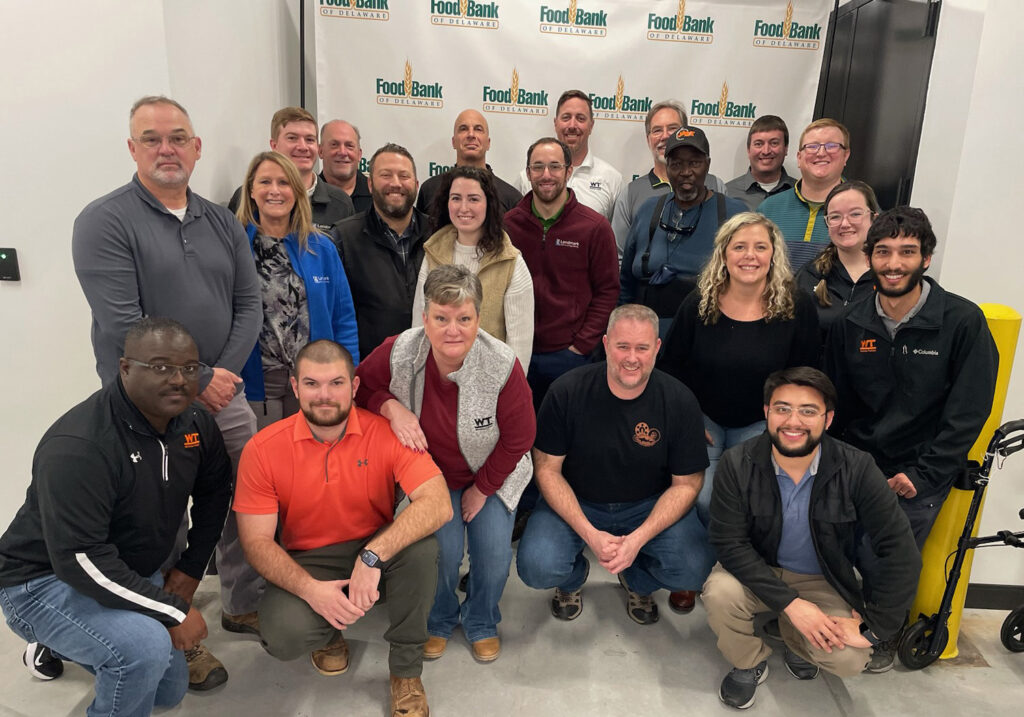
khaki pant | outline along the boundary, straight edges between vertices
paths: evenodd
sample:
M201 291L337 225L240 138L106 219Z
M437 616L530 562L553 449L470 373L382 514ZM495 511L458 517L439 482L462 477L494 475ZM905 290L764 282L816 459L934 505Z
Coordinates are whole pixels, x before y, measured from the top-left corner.
M702 600L706 608L709 625L718 638L718 648L726 659L736 668L749 670L773 653L762 639L754 634L754 615L771 610L758 598L717 562L703 587ZM850 647L835 649L829 653L814 646L794 627L784 613L779 614L779 623L781 635L787 647L802 658L840 677L854 676L863 671L871 656L871 649ZM826 614L847 617L852 615L852 609L822 576L797 574L780 568L772 568L776 575L797 592L799 597L815 604Z

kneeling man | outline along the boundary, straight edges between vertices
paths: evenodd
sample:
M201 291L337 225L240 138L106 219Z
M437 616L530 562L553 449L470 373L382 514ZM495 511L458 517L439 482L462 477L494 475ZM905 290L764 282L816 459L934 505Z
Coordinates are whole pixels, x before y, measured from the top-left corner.
M693 393L679 381L653 368L660 345L657 314L645 306L626 304L612 311L603 341L608 360L579 367L557 379L545 397L539 413L533 454L536 479L543 498L532 514L519 544L517 563L518 573L525 584L537 589L556 588L550 609L556 618L572 621L583 611L581 589L589 574L590 563L582 553L589 546L601 566L617 577L627 593L627 615L640 625L658 621L658 610L652 594L656 589L698 590L714 562L705 530L692 509L708 463L701 412Z
M767 658L772 652L754 632L753 622L756 612L778 611L787 669L796 679L814 679L820 667L842 677L860 674L871 658L871 646L898 633L914 596L921 564L909 523L871 456L824 434L834 415L836 392L828 378L815 368L797 367L776 372L765 381L764 398L767 432L725 451L716 472L710 510L710 537L719 559L705 585L702 598L720 650L733 667L720 686L721 701L740 710L753 704L756 687L768 676ZM872 583L872 601L866 602L851 562L861 533L868 539L879 560L864 577Z
M261 637L269 654L286 661L311 651L312 664L324 675L339 675L348 669L348 649L340 631L359 620L375 603L387 601L390 626L383 636L390 644L392 714L411 717L429 714L420 676L429 614L436 586L438 548L433 533L453 516L444 477L429 456L401 446L386 419L352 406L358 384L351 355L334 341L318 340L298 352L291 382L302 411L262 430L248 443L241 456L235 502L240 538L250 564L269 582L259 606ZM396 485L409 495L411 504L395 517Z

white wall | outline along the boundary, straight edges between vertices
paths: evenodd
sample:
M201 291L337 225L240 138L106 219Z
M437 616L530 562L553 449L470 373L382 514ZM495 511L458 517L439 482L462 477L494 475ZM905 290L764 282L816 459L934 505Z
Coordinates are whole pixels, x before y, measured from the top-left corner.
M1022 184L1016 141L1019 136L1019 121L1024 111L1024 55L1017 35L1024 26L1024 6L1016 0L948 0L943 4L914 187L911 203L926 210L934 223L942 250L940 280L945 288L977 301L1005 304L1024 314L1024 288L1019 213ZM1024 505L1024 454L1009 457L1003 470L994 472L980 528L985 535L1001 529L1024 530L1017 513ZM1007 548L977 552L971 582L1024 585L1024 562L1017 551ZM1024 418L1024 348L1018 346L1003 420Z

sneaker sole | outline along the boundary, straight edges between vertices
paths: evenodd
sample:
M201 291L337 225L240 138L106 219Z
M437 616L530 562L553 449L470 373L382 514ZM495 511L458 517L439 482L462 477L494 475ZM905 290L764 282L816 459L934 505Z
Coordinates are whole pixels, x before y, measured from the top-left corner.
M807 676L801 676L797 674L789 664L785 662L786 668L790 675L796 679L803 681L808 681L817 678L820 672L820 669L816 670L813 675Z
M61 664L59 670L54 674L48 674L40 671L35 664L35 653L38 643L28 643L22 656L23 664L30 673L36 678L42 681L52 681L63 674L63 664ZM60 662L56 657L55 661Z
M872 674L881 674L889 671L893 669L895 664L895 660L884 667L873 668L869 667L865 668L865 671Z
M751 699L743 705L732 705L727 702L722 695L720 689L719 694L720 701L728 706L738 709L746 709L750 707L754 704L756 698L756 694L751 696ZM756 684L758 686L764 683L769 673L769 668L767 664L764 671Z

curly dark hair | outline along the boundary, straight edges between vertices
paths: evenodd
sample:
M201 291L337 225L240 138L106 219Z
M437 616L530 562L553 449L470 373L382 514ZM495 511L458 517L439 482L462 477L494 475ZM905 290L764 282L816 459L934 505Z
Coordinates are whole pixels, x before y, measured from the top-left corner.
M503 242L503 217L493 178L490 170L467 166L456 166L444 174L438 192L435 197L431 215L434 219L434 232L451 223L448 205L450 190L455 179L462 178L476 181L482 189L487 204L484 222L481 228L482 235L478 245L481 255L499 251Z

